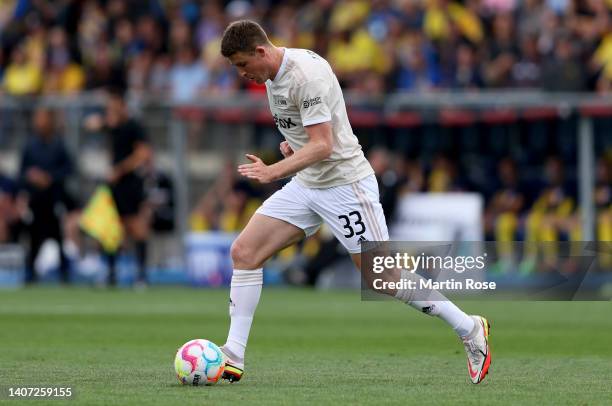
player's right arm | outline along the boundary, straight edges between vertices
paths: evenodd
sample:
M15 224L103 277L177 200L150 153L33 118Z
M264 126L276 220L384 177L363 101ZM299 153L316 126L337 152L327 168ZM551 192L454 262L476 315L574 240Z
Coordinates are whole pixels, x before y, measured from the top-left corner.
M305 168L330 157L333 149L331 122L324 122L304 127L309 139L309 140L303 147L288 157L272 165L265 165L261 159L256 156L248 154L246 156L253 163L241 165L238 168L239 173L245 177L259 181L261 183L267 183L287 177L296 173Z

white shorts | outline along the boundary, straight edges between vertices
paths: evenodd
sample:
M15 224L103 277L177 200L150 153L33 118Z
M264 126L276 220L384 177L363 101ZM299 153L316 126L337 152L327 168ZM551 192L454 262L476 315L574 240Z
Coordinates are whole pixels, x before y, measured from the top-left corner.
M361 252L360 244L364 241L387 241L389 237L383 210L379 200L378 182L373 174L354 183L335 187L319 189L305 187L294 178L281 189L268 198L257 211L258 213L285 221L302 229L307 236L314 234L324 221L329 226L335 236L351 254Z

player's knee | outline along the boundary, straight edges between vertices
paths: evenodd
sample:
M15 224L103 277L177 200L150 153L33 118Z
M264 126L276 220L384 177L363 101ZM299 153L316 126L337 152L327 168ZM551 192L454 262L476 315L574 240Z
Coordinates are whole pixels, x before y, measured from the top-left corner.
M233 242L230 251L231 258L235 269L257 269L260 265L257 259L255 250L251 247L241 242L239 238Z

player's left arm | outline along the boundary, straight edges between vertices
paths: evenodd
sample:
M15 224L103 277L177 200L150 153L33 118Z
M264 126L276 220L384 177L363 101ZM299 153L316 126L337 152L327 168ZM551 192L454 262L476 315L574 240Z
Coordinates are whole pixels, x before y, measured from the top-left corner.
M269 183L292 175L316 163L328 158L332 152L332 135L331 122L324 122L304 127L310 140L301 148L288 157L272 165L267 165L258 157L247 153L246 156L252 163L238 166L238 172L245 177L259 181L261 183Z

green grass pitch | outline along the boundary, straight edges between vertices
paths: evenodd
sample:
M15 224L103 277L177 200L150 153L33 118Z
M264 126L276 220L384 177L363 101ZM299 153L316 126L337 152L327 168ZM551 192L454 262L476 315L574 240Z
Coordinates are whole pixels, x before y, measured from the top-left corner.
M0 292L0 403L42 404L38 401L9 402L6 395L8 386L72 386L75 399L51 404L122 405L236 405L311 404L418 404L520 404L581 405L612 404L612 306L611 302L462 302L464 310L485 315L491 322L492 365L487 379L480 385L469 384L463 347L446 324L394 302L362 302L358 292L325 292L264 288L251 336L245 377L237 384L222 383L212 387L186 387L179 384L173 372L173 359L176 349L191 338L206 338L222 345L228 328L227 291L172 288L154 288L144 292L91 290L84 288L46 288Z

